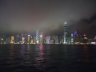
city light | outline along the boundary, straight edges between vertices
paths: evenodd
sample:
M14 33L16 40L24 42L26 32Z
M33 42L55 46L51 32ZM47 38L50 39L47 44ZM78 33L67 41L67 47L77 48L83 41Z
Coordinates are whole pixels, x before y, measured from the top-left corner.
M67 21L65 21L64 24L65 26L67 23Z
M32 35L27 35L30 36Z
M10 44L11 42L11 44L15 44L15 40L14 36L11 36Z
M44 36L41 34L40 37L41 38Z
M39 44L39 40L37 40L36 43Z
M82 35L82 33L79 38L78 32L75 31L75 32L68 33L66 29L67 29L67 27L63 30L65 30L64 33L63 35L62 33L62 38L59 39L58 35L47 35L43 33L41 33L38 31L37 30L36 35L34 35L30 33L30 35L26 33L24 37L24 33L22 36L22 32L20 36L19 34L18 36L15 34L14 34L9 37L4 37L6 38L1 37L0 42L0 44L94 44L95 46L96 42L95 35L94 38L87 38L89 37L85 34Z
M1 38L2 41L5 39Z

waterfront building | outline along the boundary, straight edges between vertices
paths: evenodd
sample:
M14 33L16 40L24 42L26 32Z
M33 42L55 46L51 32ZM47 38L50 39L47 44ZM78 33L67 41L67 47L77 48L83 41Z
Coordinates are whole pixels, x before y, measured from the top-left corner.
M36 34L36 44L39 44L40 42L39 38L40 39L39 29L38 31L37 29Z
M25 44L25 37L22 37L21 44Z
M46 36L45 38L45 42L46 44L50 44L50 39L51 37L50 36Z
M31 35L28 35L27 44L30 44L31 40Z
M10 41L11 44L15 44L15 38L12 34Z

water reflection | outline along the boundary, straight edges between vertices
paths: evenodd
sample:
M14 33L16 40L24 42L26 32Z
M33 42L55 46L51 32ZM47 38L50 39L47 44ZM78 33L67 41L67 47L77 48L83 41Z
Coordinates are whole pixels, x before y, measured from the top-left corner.
M11 64L14 60L15 54L14 45L12 45L14 44L10 45L9 52L9 54L7 63Z
M96 46L84 45L77 45L73 46L65 45L66 46L62 45L45 45L41 44L35 45L25 45L21 44L23 45L2 45L2 48L0 48L0 65L2 68L10 70L10 69L14 71L10 71L13 72L21 72L19 71L24 72L22 71L28 72L28 71L32 72L36 71L38 72L37 70L41 71L54 72L78 72L81 68L82 70L85 69L89 69L86 67L92 67L89 65L88 64L92 62L95 64L96 62L96 48L95 48ZM8 72L10 72L9 70Z
M6 64L9 68L13 68L17 66L18 66L18 61L19 63L18 59L19 60L17 56L18 56L18 49L17 48L19 47L15 48L15 46L13 44L8 46L9 47L8 51L9 49L9 53L7 59Z
M38 49L39 49L37 57L35 58L36 62L35 66L39 69L44 69L45 65L46 66L45 62L46 64L45 57L45 51L44 46L45 45L41 44L36 46L37 48Z
M24 65L27 65L25 66L30 65L31 61L30 63L30 45L27 45L26 49L25 47L25 52L24 57L25 55L24 60Z
M20 53L21 57L22 58L24 59L25 55L24 57L25 51L25 47L26 49L25 45L22 44L21 47L20 51L21 55Z

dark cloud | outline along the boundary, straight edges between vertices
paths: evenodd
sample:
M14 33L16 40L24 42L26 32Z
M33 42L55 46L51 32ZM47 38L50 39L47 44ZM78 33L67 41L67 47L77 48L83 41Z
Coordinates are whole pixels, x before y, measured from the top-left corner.
M77 31L83 34L85 34L85 32L88 36L93 38L96 34L96 14L94 14L94 15L87 19L82 19L74 24L72 26L71 24L69 28L71 32Z

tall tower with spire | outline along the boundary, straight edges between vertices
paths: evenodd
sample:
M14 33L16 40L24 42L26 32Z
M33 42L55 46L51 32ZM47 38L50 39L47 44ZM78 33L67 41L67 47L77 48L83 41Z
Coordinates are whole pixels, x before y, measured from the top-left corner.
M68 31L67 33L68 25L66 21L64 23L64 44L67 44L67 35Z

